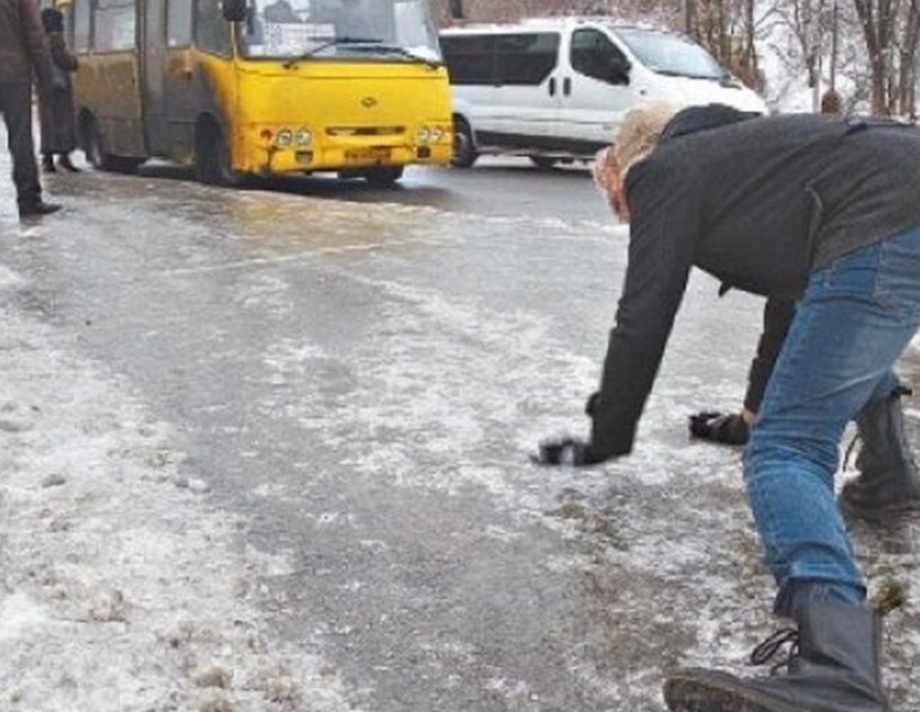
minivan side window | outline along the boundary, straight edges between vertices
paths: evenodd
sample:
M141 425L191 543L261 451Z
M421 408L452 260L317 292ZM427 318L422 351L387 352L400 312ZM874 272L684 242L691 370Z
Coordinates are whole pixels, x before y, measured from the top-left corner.
M612 84L628 84L630 63L626 56L610 39L606 34L596 29L577 29L572 36L570 55L570 63L574 70L589 77Z
M442 36L440 40L442 51L450 73L451 83L455 85L540 85L556 67L561 35L553 32Z
M545 80L557 65L560 37L558 33L544 32L546 33L528 33L497 35L495 39L496 79L497 84L524 85L539 85Z
M491 85L495 83L494 76L494 35L461 35L459 36L441 36L440 42L443 55L448 68L451 83L458 85Z

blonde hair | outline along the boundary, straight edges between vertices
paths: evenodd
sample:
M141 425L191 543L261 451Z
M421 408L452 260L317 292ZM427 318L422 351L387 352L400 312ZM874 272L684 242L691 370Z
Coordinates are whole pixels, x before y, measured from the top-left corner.
M657 146L662 132L667 124L677 112L676 106L663 102L649 102L628 111L619 127L613 147L613 156L620 170L623 181L631 167L646 157Z

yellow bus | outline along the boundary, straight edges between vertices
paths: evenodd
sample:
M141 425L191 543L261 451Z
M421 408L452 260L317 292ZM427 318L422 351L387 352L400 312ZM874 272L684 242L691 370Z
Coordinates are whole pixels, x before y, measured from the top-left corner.
M78 140L92 166L102 170L131 172L150 157L194 167L200 182L233 186L248 177L298 173L333 172L344 178L362 178L374 184L391 184L402 176L405 165L448 165L452 154L451 103L448 74L443 62L429 0L66 0L71 46L80 63L74 79Z

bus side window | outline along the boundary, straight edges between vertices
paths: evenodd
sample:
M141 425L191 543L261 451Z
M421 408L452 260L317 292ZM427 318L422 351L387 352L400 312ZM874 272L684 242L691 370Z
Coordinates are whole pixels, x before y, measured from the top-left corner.
M91 4L90 0L83 0L75 3L73 11L74 35L73 47L75 52L84 52L88 50L90 46L91 8Z
M570 54L570 63L574 70L589 77L611 84L629 84L629 76L630 64L627 58L619 48L602 32L592 29L580 29L573 32Z
M192 34L192 5L191 0L167 0L167 46L171 48L187 46L191 44Z
M230 32L231 24L223 19L220 0L194 0L195 8L195 23L194 32L195 42L198 47L204 51L230 57L232 53Z
M135 49L136 42L135 0L97 0L93 20L94 29L93 36L93 49L100 51L121 51Z

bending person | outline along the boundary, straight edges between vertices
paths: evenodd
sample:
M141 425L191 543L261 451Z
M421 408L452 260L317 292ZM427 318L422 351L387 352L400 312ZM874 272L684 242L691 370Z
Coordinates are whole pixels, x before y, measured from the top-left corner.
M784 115L750 119L716 127L697 123L691 131L671 130L698 112L673 114L662 107L642 107L627 113L613 147L599 156L599 178L620 218L630 224L628 266L593 408L590 439L542 442L538 457L545 464L589 465L629 454L693 266L701 268L729 286L765 296L802 295L768 383L743 459L745 484L756 528L777 587L773 611L795 621L796 652L786 675L744 678L709 669L682 670L671 675L664 685L665 700L673 712L717 709L723 712L884 712L889 708L880 681L879 612L866 604L866 587L835 498L834 481L844 429L864 408L889 398L899 383L892 369L920 328L920 129L884 120L860 120L828 115Z

